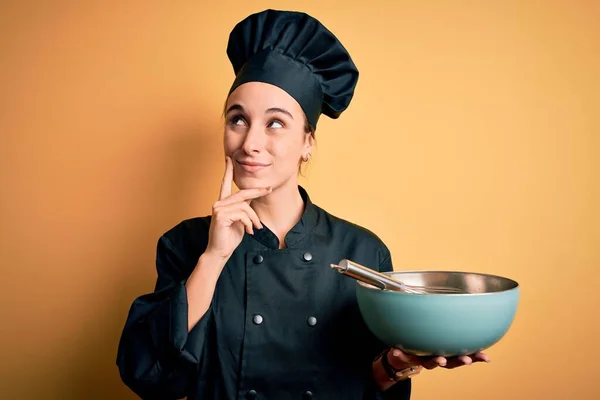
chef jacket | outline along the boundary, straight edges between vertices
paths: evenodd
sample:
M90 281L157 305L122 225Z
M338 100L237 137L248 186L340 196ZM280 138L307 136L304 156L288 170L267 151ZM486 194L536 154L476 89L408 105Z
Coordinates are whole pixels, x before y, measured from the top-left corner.
M286 400L291 399L410 399L411 379L399 382L383 393L378 392L372 377L372 362L386 346L375 338L363 322L357 303L355 292L356 281L332 269L329 265L345 258L380 271L392 271L391 255L384 243L369 230L334 216L312 203L305 189L299 186L305 207L302 217L285 237L286 248L280 250L278 238L269 228L255 229L254 235L246 234L226 264L218 280L209 309L189 333L185 283L208 243L210 216L184 220L160 237L157 245L156 264L158 276L154 291L136 298L131 306L118 347L117 362L122 381L142 399L179 399L187 396L187 400L260 399Z

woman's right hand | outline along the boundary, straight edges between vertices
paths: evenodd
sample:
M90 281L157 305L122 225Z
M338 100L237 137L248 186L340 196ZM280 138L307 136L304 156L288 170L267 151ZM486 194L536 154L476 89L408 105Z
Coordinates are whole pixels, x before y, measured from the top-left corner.
M214 255L226 262L241 242L245 233L254 234L253 228L262 229L263 227L255 211L251 208L249 203L253 199L261 197L271 192L271 188L261 188L243 189L232 195L233 173L233 162L230 157L226 157L226 167L221 189L219 200L213 205L208 244L206 252Z

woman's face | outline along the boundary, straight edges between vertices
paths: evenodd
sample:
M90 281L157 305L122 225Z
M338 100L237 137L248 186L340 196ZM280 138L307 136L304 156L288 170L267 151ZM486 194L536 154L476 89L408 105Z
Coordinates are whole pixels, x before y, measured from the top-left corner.
M234 180L238 188L243 189L272 186L273 190L284 185L297 186L298 168L302 157L311 153L314 142L313 136L305 132L305 115L296 100L279 87L259 82L249 82L237 87L228 98L225 110L226 123L224 133L224 153L232 158L234 167Z

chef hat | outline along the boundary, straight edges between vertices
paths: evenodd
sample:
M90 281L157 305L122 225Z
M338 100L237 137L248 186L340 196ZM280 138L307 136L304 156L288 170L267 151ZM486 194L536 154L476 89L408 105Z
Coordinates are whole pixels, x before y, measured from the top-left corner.
M256 81L272 84L284 90L299 103L312 127L316 128L317 122L321 113L333 118L338 118L351 101L358 78L358 71L349 54L337 38L316 19L304 13L269 9L249 16L237 24L230 34L227 49L227 54L235 72L236 76L229 93L242 84Z

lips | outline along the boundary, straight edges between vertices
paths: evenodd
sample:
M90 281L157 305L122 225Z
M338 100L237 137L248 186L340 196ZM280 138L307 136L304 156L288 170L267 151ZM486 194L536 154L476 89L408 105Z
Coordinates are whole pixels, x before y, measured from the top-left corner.
M238 164L244 170L248 172L256 172L265 168L269 166L269 164L262 163L254 161L238 160L236 160Z
M238 163L242 165L253 167L264 167L270 165L268 164L251 161L248 161L238 160Z

